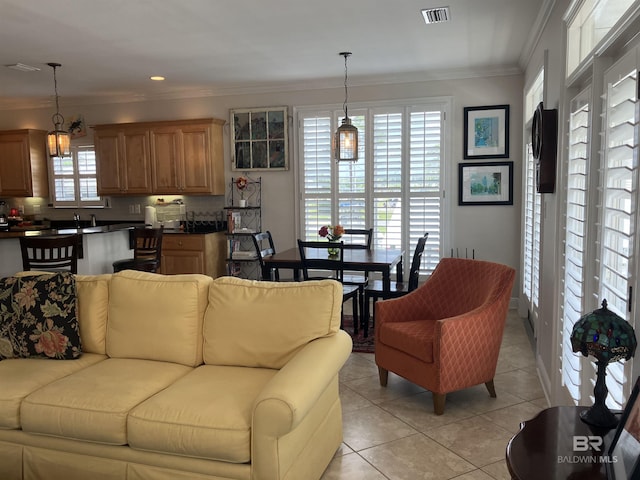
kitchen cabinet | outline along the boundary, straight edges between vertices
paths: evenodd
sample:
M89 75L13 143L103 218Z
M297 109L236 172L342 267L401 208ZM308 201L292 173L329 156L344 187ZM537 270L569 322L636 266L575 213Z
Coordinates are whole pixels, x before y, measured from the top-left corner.
M151 194L151 166L148 129L131 124L125 126L117 127L109 126L103 127L95 126L95 142L98 176L98 191L100 195L122 195Z
M222 131L223 120L208 119L200 121L170 122L161 122L157 125L151 127L150 131L152 159L152 189L154 194L224 194L224 177Z
M225 121L216 119L165 121L122 124L98 125L94 126L96 151L98 170L98 190L101 195L195 194L224 195L223 135L222 130Z
M195 273L204 274L216 278L225 274L226 270L226 236L222 231L217 233L201 234L171 233L163 234L161 273L166 274L176 274Z
M46 197L49 193L47 171L46 131L26 129L0 132L0 197Z

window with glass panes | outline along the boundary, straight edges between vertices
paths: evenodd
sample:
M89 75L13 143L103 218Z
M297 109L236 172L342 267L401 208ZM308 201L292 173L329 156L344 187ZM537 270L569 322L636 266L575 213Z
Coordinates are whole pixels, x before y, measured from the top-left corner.
M92 145L85 146L71 146L71 157L51 157L51 177L53 196L53 203L55 207L61 207L102 206L102 200L97 191L97 176L95 150Z
M342 118L342 109L298 110L298 132L300 155L301 236L308 240L319 239L318 231L321 226L339 224L346 228L374 228L373 248L404 249L406 258L410 259L417 241L425 232L429 233L421 268L423 274L429 274L441 258L444 202L444 156L445 120L449 102L391 106L374 106L349 110L352 122L359 130L359 160L355 162L336 162L332 154L333 135Z

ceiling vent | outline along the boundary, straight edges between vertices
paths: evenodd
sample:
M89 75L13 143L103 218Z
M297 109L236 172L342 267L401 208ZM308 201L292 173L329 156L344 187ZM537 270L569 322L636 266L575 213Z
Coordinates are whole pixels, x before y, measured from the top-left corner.
M450 14L449 7L440 7L436 8L425 9L421 10L424 20L426 24L442 23L450 21Z

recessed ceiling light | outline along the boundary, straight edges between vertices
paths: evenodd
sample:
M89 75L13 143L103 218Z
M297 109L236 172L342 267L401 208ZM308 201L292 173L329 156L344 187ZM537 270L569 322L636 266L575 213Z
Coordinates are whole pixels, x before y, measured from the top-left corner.
M14 64L6 65L7 68L10 68L16 70L25 72L40 71L40 68L33 66L25 64L19 63Z
M441 23L450 21L450 17L449 6L445 7L442 7L425 9L421 10L424 20L426 24Z
M154 81L164 81L165 79L165 77L163 76L150 76L149 78Z

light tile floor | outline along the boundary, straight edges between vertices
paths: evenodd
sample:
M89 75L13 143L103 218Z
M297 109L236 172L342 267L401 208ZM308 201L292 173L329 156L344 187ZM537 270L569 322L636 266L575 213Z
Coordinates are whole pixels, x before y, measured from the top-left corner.
M484 385L448 394L444 414L437 417L433 412L431 393L391 373L387 388L379 385L377 369L373 354L353 353L340 373L340 393L343 411L343 442L324 474L321 480L442 480L454 478L458 480L510 479L505 461L505 451L508 441L519 429L520 422L531 418L548 406L536 372L534 356L523 323L514 311L509 311L495 379L497 398L490 398Z

